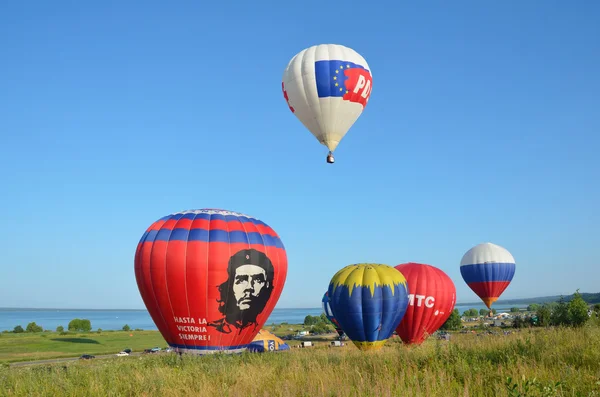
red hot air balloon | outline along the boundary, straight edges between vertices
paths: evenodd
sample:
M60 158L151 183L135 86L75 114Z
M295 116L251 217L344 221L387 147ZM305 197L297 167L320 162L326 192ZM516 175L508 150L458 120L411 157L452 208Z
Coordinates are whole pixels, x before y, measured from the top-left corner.
M456 294L455 286L451 279L441 270L431 265L415 263L405 263L394 267L403 274L406 279L410 293L408 306L405 316L396 329L397 334L406 344L420 344L431 334L438 330L448 318L455 306Z
M135 257L135 276L143 300L152 318L168 344L176 351L197 354L244 351L258 333L277 303L285 283L287 272L287 256L282 243L275 231L258 219L238 213L222 210L202 209L181 212L164 217L152 224L143 235L138 245Z

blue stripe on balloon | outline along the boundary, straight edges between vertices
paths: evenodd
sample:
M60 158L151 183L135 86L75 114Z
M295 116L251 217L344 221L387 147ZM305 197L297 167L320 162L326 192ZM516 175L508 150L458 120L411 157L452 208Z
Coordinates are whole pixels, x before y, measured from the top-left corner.
M461 274L464 280L467 284L475 282L498 281L511 281L514 275L516 267L514 263L487 263L485 264L478 264L464 265L460 267Z
M173 229L162 229L158 231L154 230L145 233L141 241L142 242L167 241L184 241L189 242L193 241L208 242L220 242L233 243L256 244L284 249L281 240L277 237L257 232L230 231L219 229L214 229L210 230L198 228L188 230L183 228L175 228Z

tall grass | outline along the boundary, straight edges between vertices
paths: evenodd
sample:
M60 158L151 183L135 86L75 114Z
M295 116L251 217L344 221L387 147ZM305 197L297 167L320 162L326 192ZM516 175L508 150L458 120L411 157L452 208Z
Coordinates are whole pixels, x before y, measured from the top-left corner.
M576 329L525 330L511 335L490 335L456 334L450 342L431 339L420 347L407 347L394 338L379 352L361 352L351 345L341 348L308 348L279 353L227 355L200 357L162 355L48 366L0 370L0 394L10 396L18 395L39 396L293 396L518 396L600 396L600 328Z

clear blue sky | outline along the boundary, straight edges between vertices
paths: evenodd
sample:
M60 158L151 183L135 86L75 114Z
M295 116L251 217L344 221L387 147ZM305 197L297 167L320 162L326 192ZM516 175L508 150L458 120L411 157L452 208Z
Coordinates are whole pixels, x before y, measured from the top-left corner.
M0 4L0 243L0 307L144 308L132 272L135 247L146 228L158 218L180 210L211 207L243 212L261 219L278 231L289 255L289 274L278 307L317 307L332 275L344 265L365 261L394 265L408 261L428 263L447 271L456 284L459 302L479 301L460 277L460 257L475 244L490 241L508 248L518 262L514 280L501 298L513 298L600 291L600 3L592 0L575 1L434 2L420 6L389 1L367 6L365 2L253 2L239 6L224 2L72 2L25 1ZM353 48L366 58L373 72L374 86L368 108L337 148L335 165L325 164L326 151L289 111L281 92L281 77L290 58L301 49L318 43L339 43Z

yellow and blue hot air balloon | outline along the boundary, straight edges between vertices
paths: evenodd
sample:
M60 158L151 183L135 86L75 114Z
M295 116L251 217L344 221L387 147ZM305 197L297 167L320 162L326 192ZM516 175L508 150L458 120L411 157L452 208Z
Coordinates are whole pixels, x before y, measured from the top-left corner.
M380 349L391 336L401 321L406 311L408 303L408 285L402 273L393 267L382 264L361 263L347 266L336 273L331 280L328 288L329 302L334 316L346 334L360 350L373 350Z

